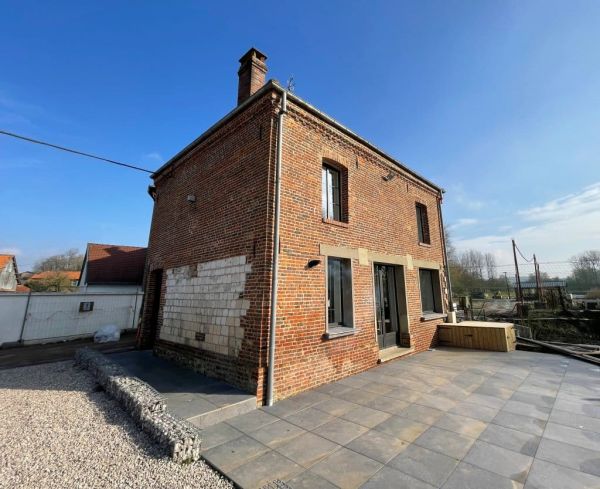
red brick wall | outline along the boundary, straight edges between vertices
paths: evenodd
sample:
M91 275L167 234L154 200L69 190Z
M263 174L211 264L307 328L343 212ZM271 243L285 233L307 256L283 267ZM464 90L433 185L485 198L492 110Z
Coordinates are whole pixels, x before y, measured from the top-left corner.
M272 176L270 170L273 163L272 141L274 134L271 95L267 94L235 117L155 179L157 197L154 208L148 254L148 271L163 268L163 296L167 269L241 255L245 255L253 271L247 276L244 298L250 300L250 307L242 320L245 336L238 358L159 340L155 343L155 351L202 372L221 378L248 390L261 392L264 353L266 341L263 317L268 311L271 259ZM148 316L145 312L141 342L147 341ZM187 195L196 195L196 203L187 202Z
M278 309L278 332L276 358L276 398L283 398L305 389L361 371L376 365L378 358L374 313L373 264L361 265L357 259L352 260L355 335L331 339L323 339L326 328L326 273L324 257L319 256L320 244L352 248L365 248L371 252L399 255L411 254L413 259L443 263L436 192L400 172L389 182L383 180L393 166L378 155L336 130L331 128L290 101L285 123L283 154L281 240L281 264ZM348 171L348 225L337 225L323 222L321 206L321 168L324 157L342 166ZM404 267L410 326L411 342L417 352L435 345L437 325L441 320L421 321L421 306L417 268ZM415 201L427 204L431 239L431 246L419 245L416 223ZM307 261L321 257L322 264L312 269L306 269Z
M354 335L328 340L323 338L326 328L326 283L324 257L319 255L321 244L351 248L363 248L371 252L393 255L411 255L413 259L443 263L436 193L421 182L399 171L393 180L386 182L382 179L395 166L371 150L311 115L290 100L285 121L283 155L280 260L275 397L280 399L309 388L373 367L379 358L375 331L372 263L364 265L353 259ZM273 92L265 94L156 179L158 197L155 204L148 256L148 270L175 267L245 254L253 269L246 284L251 306L243 320L245 335L239 359L160 341L155 348L158 352L196 369L221 378L254 392L262 399L265 383L268 335L275 151L278 97ZM321 168L324 157L347 169L347 224L323 223L321 212ZM404 267L411 341L417 352L435 345L438 320L422 322L417 268ZM427 204L431 238L431 246L418 245L415 201ZM306 267L309 259L322 258L322 264L312 269ZM186 201L187 194L196 194L197 201L193 205Z

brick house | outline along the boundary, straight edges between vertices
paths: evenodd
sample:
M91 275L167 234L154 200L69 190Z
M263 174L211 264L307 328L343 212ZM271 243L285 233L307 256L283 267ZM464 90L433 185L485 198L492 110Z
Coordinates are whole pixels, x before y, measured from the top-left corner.
M447 303L447 284L444 272L445 250L441 212L442 190L272 80L266 82L266 56L253 48L240 59L238 106L155 172L149 192L155 201L148 249L145 305L140 332L140 347L153 348L157 354L255 393L260 401L269 402L371 368L379 362L428 349L437 343L437 326L444 320ZM271 380L268 375L270 354L274 357ZM270 335L272 324L276 324L274 337ZM272 300L278 305L273 312L270 307Z

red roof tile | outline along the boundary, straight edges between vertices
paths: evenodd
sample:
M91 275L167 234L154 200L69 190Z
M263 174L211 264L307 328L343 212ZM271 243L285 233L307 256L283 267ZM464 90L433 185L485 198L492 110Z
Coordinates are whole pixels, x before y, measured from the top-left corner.
M86 282L89 285L100 284L141 284L143 279L147 248L105 244L97 244L89 243L86 254L87 266L87 271Z
M13 258L14 260L14 255L8 255L0 254L0 269L4 268Z
M80 275L80 271L46 271L40 272L35 274L30 277L30 280L36 280L49 279L54 278L58 276L65 276L71 280L79 280Z

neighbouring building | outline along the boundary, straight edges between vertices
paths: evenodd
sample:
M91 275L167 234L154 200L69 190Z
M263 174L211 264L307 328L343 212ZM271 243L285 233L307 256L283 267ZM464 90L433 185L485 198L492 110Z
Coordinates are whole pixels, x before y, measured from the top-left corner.
M82 266L81 274L78 284L80 291L94 293L107 293L111 292L118 293L136 292L142 286L147 249L143 247L138 247L118 245L88 243Z
M7 254L0 254L0 292L16 292L19 284L18 275L18 270L15 256Z
M275 400L371 368L380 361L425 350L437 344L437 326L444 320L447 303L444 244L441 208L443 190L292 93L286 92L275 80L266 81L266 56L253 48L240 59L237 107L155 172L149 192L155 201L148 250L145 304L139 346L153 348L157 354L255 393L264 402L267 383L275 230L279 229L274 380ZM280 165L280 219L276 218L278 161Z
M58 270L56 271L45 271L36 273L31 276L28 281L28 285L35 291L60 292L73 291L77 286L80 275L80 271L70 271Z

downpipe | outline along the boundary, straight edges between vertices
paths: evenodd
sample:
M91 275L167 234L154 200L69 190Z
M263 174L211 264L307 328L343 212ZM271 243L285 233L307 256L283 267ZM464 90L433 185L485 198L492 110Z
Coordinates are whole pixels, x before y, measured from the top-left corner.
M447 249L446 244L445 231L441 207L441 203L443 196L443 190L437 200L438 213L440 225L441 240L443 247L443 253L445 272L446 281L448 292L448 307L449 309L446 321L450 323L456 323L456 312L454 309L450 274L450 270L448 264Z
M275 178L275 202L274 225L273 248L273 261L271 291L270 312L270 320L268 354L267 393L267 406L273 405L276 336L277 308L278 283L280 226L281 175L284 119L287 109L287 91L282 89L281 107L278 117L278 125Z

